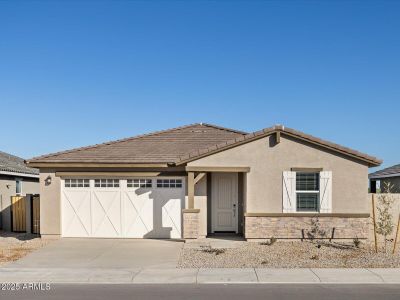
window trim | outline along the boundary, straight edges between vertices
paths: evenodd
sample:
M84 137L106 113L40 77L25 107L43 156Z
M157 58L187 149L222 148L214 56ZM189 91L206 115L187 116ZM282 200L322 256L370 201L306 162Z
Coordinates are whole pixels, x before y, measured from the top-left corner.
M166 189L170 188L175 189L179 189L183 188L184 184L183 179L181 178L158 178L157 180L156 178L156 183L155 187L157 188ZM164 186L165 182L163 181L168 180L168 186ZM174 180L175 182L174 184L175 186L171 186L171 181ZM177 184L180 186L176 186ZM161 182L161 183L159 182L160 180Z
M91 187L91 183L89 178L64 178L63 181L64 181L63 188L72 189L76 189L89 188ZM67 182L67 180L83 180L83 186L79 187L80 186L66 186ZM88 184L88 186L85 186L85 184ZM68 183L71 185L71 182ZM87 181L86 183L84 182ZM77 182L76 184L78 184Z
M301 170L302 171L296 171L295 186L295 199L296 203L295 204L296 213L309 213L311 214L320 213L321 209L321 194L320 175L320 171L316 172L313 170L309 170L305 171ZM313 174L318 174L318 190L297 190L297 178L298 174L306 174L304 173ZM298 202L297 195L299 194L314 194L318 195L317 206L317 210L309 211L302 210L298 210Z
M15 191L16 195L22 195L23 193L23 179L21 178L15 178L16 188L15 186ZM19 182L20 191L18 193L17 189L18 183L16 182Z
M117 189L121 188L121 179L119 178L97 178L93 179L93 188L101 188L99 189L110 188ZM112 180L112 186L108 186L108 180ZM96 186L96 181L100 180L99 181L100 186ZM105 186L102 186L102 180L105 180ZM117 186L115 186L116 182L114 181L117 181Z
M130 178L126 179L126 186L128 189L135 188L140 188L149 189L153 188L153 179L151 178ZM141 186L142 183L140 181L145 181L144 185L146 186ZM139 182L137 183L133 182L136 180L139 181ZM135 186L135 184L138 184L138 186ZM150 185L151 186L147 186L149 183ZM131 181L131 183L128 182ZM133 186L128 186L131 185ZM149 182L150 180L150 183Z

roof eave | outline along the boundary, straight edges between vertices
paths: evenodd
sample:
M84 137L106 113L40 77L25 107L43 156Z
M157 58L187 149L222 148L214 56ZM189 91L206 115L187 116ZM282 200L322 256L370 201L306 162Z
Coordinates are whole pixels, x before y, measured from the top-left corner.
M30 166L38 168L58 168L62 167L69 168L165 168L171 166L171 163L160 163L156 162L152 163L131 163L127 162L122 163L110 162L53 162L33 161L29 161L26 163Z
M392 173L394 174L378 175L374 175L370 174L369 177L369 179L378 179L376 180L387 178L400 177L400 173Z
M0 171L1 176L2 175L5 175L19 177L24 177L35 178L39 178L39 174L25 173L21 172L7 171Z

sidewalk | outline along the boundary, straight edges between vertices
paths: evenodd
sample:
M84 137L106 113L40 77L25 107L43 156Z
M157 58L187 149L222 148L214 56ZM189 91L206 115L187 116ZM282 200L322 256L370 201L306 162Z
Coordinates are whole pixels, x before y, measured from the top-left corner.
M186 284L243 283L258 283L262 284L275 283L291 284L295 283L300 284L378 284L386 283L395 284L400 284L400 269L286 269L255 269L251 268L245 269L179 269L175 268L167 269L153 269L149 268L141 269L71 269L5 268L0 268L0 283L10 282L21 283L41 282L58 283L94 283L125 284L129 283L136 284L171 284L175 283Z

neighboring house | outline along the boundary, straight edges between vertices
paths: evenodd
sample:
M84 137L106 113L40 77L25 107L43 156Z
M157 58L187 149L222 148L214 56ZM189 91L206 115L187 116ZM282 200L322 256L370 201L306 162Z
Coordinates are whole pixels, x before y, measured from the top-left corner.
M379 180L380 184L380 191L383 192L387 192L386 187L389 183L392 187L391 192L394 193L400 193L400 164L399 164L381 170L370 174L369 176L370 182L371 193L376 193L377 189L377 183Z
M0 151L0 224L1 228L6 231L11 231L11 197L20 195L21 196L28 194L39 194L39 170L32 168L26 166L23 159L7 153Z
M29 160L27 164L40 169L41 219L41 233L43 237L169 238L196 238L219 233L242 233L246 239L277 238L301 238L310 227L310 217L319 216L321 225L331 230L328 237L341 238L366 238L368 232L369 204L367 200L368 182L368 168L381 165L381 161L376 158L303 133L283 126L276 126L248 134L240 131L200 123L101 144L46 155Z

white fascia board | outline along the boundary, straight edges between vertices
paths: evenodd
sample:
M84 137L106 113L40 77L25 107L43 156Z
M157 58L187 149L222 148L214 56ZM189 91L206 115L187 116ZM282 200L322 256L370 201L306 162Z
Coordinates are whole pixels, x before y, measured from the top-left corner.
M23 173L13 172L4 171L0 171L0 174L4 175L8 175L12 176L21 177L38 178L39 178L39 175Z

